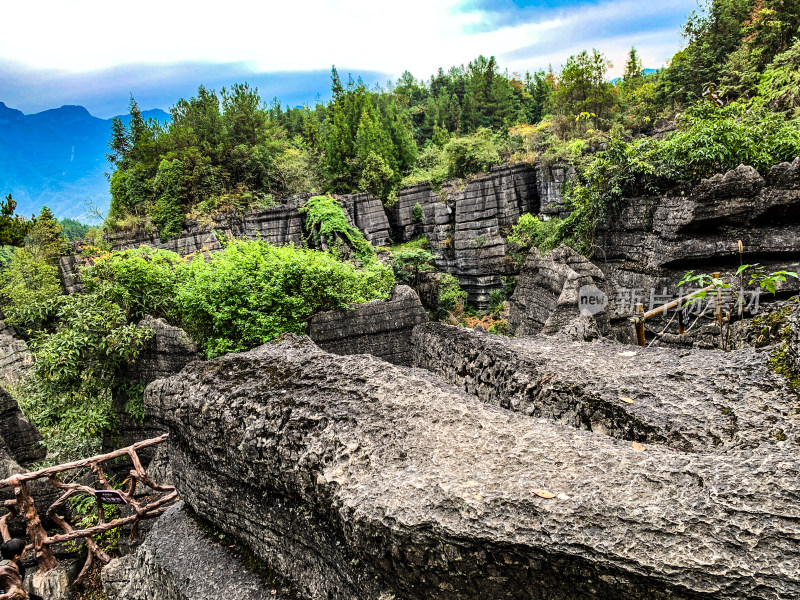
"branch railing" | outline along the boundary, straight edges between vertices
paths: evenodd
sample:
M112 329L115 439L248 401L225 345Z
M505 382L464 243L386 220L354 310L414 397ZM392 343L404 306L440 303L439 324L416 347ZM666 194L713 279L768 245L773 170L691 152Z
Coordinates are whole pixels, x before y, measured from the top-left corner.
M134 542L138 537L139 521L160 516L178 496L174 486L156 484L147 474L136 451L163 443L169 436L165 434L157 438L149 439L109 453L28 473L14 475L0 481L0 488L11 487L15 497L4 503L9 512L0 518L0 534L5 542L10 538L8 522L12 516L24 518L30 543L25 550L34 550L39 572L47 572L58 564L50 546L54 544L83 538L88 548L86 561L75 583L82 582L96 558L103 563L109 563L110 557L91 537L125 525L131 525L130 539ZM74 529L63 515L57 514L69 499L78 494L85 494L95 498L97 511L97 524L83 529ZM47 509L46 517L61 529L62 533L51 535L45 530L28 486L29 482L44 478L64 493ZM103 463L126 456L131 460L132 468L125 488L117 490L110 485L102 467ZM107 521L102 498L104 492L112 494L118 504L128 504L132 510L131 515ZM97 489L78 483L67 483L58 478L59 474L85 468L91 469L98 483ZM162 496L153 502L142 503L137 500L136 491L140 483Z

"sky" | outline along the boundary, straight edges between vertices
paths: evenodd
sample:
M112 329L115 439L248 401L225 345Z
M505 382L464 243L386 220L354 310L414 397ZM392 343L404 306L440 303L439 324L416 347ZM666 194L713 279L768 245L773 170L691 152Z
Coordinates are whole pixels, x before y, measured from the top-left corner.
M680 28L698 0L452 0L329 0L273 1L139 0L134 3L103 0L32 0L28 2L4 2L0 46L0 101L27 114L67 104L80 104L102 119L125 113L132 94L142 109L170 107L178 98L191 96L200 84L213 89L245 81L256 86L267 101L277 96L283 104L296 105L329 98L330 68L334 64L344 79L349 72L370 84L384 85L407 69L418 79L426 79L438 69L466 63L481 54L496 56L501 68L518 73L553 67L556 72L571 54L596 47L614 63L608 77L621 74L628 50L635 45L648 69L662 67L681 46Z

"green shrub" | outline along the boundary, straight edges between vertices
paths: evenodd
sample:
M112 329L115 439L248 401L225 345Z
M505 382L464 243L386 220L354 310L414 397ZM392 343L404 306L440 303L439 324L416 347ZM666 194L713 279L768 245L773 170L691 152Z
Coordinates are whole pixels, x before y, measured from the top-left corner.
M508 242L517 245L526 254L533 247L537 247L542 254L555 247L554 242L554 236L562 219L554 218L543 221L534 215L528 213L521 215L517 223L512 227L512 231L508 238Z
M469 175L481 172L488 172L492 166L500 164L499 143L496 137L489 129L481 128L475 134L455 138L449 141L443 148L443 158L447 168L447 176L451 178L464 178Z
M425 249L417 247L406 247L392 253L392 257L394 272L398 283L412 286L418 289L419 281L419 273L428 272L434 270L434 257L432 253Z
M460 304L462 304L467 297L467 293L462 290L457 279L449 273L444 273L441 277L439 281L438 304L439 308L439 317L442 318L446 313L451 312Z
M175 313L175 290L187 261L174 252L142 246L136 249L114 252L102 255L94 260L93 264L83 270L82 275L87 291L95 293L121 307L128 319L137 320L147 314L159 317L169 317Z
M309 199L300 211L306 213L306 228L316 245L328 248L336 252L342 252L344 244L352 249L354 255L364 264L375 261L375 251L359 230L351 226L343 209L336 199L327 194L326 196L316 196Z
M225 250L214 255L208 262L196 260L187 267L185 279L178 285L176 296L181 326L197 341L208 358L230 352L246 350L263 343L284 332L305 333L311 316L316 312L332 310L376 299L387 299L394 284L394 278L390 270L376 263L363 270L339 261L329 253L291 247L275 247L263 242L245 242L233 241Z
M418 202L412 207L412 221L415 223L421 223L423 216L423 206Z

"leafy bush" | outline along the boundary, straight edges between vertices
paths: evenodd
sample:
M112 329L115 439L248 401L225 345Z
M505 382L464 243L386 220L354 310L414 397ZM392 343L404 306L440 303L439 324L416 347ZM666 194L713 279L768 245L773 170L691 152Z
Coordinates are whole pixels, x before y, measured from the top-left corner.
M375 264L364 270L358 270L353 265L340 262L328 253L291 247L275 247L263 242L242 242L234 241L225 250L214 255L208 262L195 260L186 269L185 279L178 285L176 296L181 325L199 344L208 358L229 352L246 350L269 340L284 332L304 333L313 313L342 308L348 305L388 297L394 283L394 277L388 268Z
M423 206L418 202L412 207L412 221L415 223L421 223L423 216Z
M394 273L398 283L412 286L418 289L419 281L419 273L428 272L434 270L434 255L426 249L420 248L409 247L403 248L392 253Z
M94 260L92 265L83 270L82 276L87 291L96 293L103 298L121 307L128 319L137 320L148 314L159 317L169 317L175 314L175 290L182 273L181 266L185 266L186 260L175 253L143 246L140 248L104 254Z
M441 318L450 312L454 311L458 305L462 304L467 297L467 293L461 289L458 281L453 275L446 273L441 276L439 283L439 291L438 295L439 317Z
M451 140L443 147L443 158L446 165L448 177L464 178L474 173L487 172L494 166L500 163L501 159L498 150L499 144L494 134L489 129L481 128L475 134L455 138Z
M557 218L553 218L543 221L531 214L527 213L521 215L516 225L512 226L512 231L508 238L508 242L519 246L525 254L533 247L537 247L542 254L555 247L553 239L561 220Z
M306 228L316 244L340 253L348 246L356 257L364 264L375 261L375 251L359 230L351 226L343 209L335 198L327 196L316 196L309 199L300 211L306 213Z
M16 248L13 253L9 267L3 274L0 290L0 298L2 302L5 319L9 324L17 326L31 324L29 311L34 307L61 294L61 285L58 273L58 267L50 261L40 260L25 248Z

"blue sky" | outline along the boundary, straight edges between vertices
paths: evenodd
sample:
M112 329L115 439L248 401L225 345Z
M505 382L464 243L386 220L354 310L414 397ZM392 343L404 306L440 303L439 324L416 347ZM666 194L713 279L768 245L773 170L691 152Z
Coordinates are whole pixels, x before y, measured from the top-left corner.
M243 80L257 86L267 100L277 95L284 104L296 105L328 97L330 68L333 63L345 77L349 71L369 84L384 84L408 68L417 78L427 78L439 68L465 63L478 55L495 55L501 67L517 73L553 66L556 72L569 55L595 46L614 63L610 78L621 72L630 45L638 47L646 67L662 67L681 45L680 28L697 0L406 0L400 4L369 0L307 0L303 2L255 3L248 0L227 0L224 4L191 0L139 0L136 4L91 0L39 0L34 4L14 3L3 7L4 26L0 32L0 101L28 113L66 104L82 104L94 114L105 118L125 112L131 93L143 108L168 108L178 97L191 95L201 83L213 89Z

